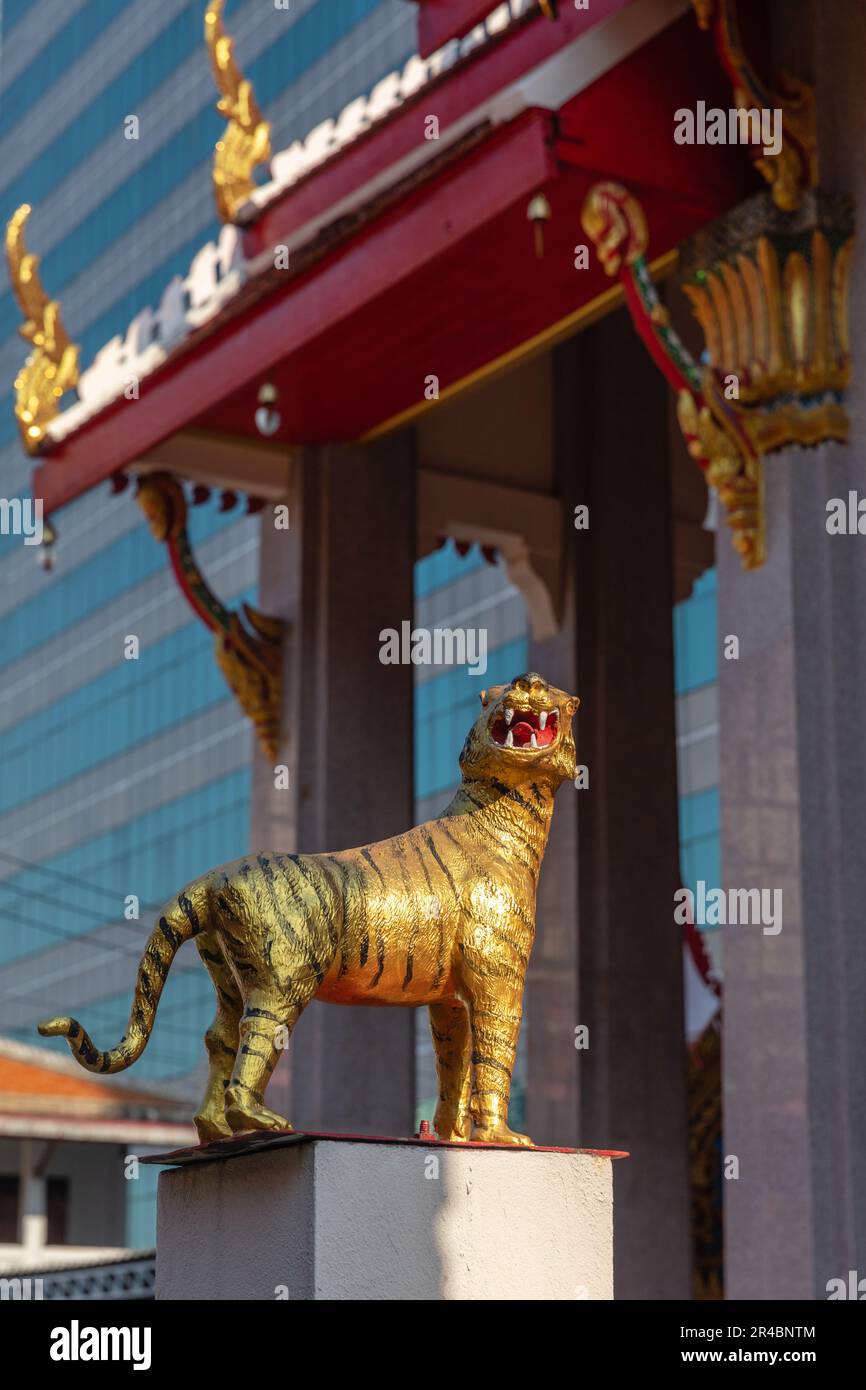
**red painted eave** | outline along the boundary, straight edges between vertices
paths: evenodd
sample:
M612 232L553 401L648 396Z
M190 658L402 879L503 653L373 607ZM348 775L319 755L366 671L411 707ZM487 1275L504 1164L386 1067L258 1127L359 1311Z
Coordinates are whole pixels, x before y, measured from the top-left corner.
M459 148L416 170L395 188L384 188L346 224L324 228L292 261L294 272L270 272L249 283L218 321L187 340L159 370L141 381L141 399L114 403L52 449L37 468L33 485L48 514L138 459L163 440L187 427L252 436L257 389L264 379L278 385L283 426L276 443L313 443L357 438L422 401L425 378L433 372L444 390L546 330L610 287L593 255L589 271L574 269L574 245L584 240L579 213L588 188L601 177L626 181L644 204L651 232L649 259L660 256L755 188L755 176L743 150L673 144L673 110L700 100L727 105L728 93L709 45L689 14L553 113L533 110L503 126L468 130ZM268 249L314 216L317 202L365 185L375 167L372 151L382 141L392 162L405 139L417 141L417 112L406 109L267 209L249 233L248 255ZM538 260L525 210L532 195L545 191L554 215L544 227L544 257ZM475 109L478 103L443 83L434 109ZM504 42L486 56L499 64L508 52ZM480 66L462 69L464 81L477 81ZM526 36L559 26L532 24Z
M555 175L547 116L532 112L490 140L455 169L446 171L427 194L416 193L282 289L263 297L247 314L235 316L216 329L189 341L157 371L141 381L138 401L118 400L54 448L34 474L35 489L48 515L181 429L205 421L224 402L229 390L256 383L280 363L302 353L311 368L323 341L344 343L349 354L344 373L350 381L353 348L346 328L363 309L411 279L438 257ZM342 379L331 362L322 385L331 396L331 408L317 424L308 418L301 424L293 408L295 392L281 398L281 409L307 442L359 432L364 427L361 417L343 426L333 415Z
M244 250L248 258L286 239L292 232L340 205L341 201L428 146L425 142L425 120L430 113L437 117L442 144L462 121L587 32L625 7L630 0L594 0L591 11L572 11L556 22L535 23L536 15L517 22L429 82L415 96L331 158L326 163L268 204L244 234Z

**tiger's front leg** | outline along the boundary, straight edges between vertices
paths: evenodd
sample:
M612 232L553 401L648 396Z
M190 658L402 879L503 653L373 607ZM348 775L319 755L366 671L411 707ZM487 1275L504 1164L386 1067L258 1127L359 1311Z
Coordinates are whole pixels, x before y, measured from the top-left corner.
M473 1120L472 1141L532 1146L533 1142L529 1136L510 1129L507 1122L513 1069L521 1021L519 1003L513 1011L501 1008L493 998L482 998L471 1004L473 1081L471 1107Z
M436 1057L439 1092L434 1121L434 1129L439 1139L447 1141L464 1141L470 1138L472 1123L470 1108L471 1081L469 1016L465 1004L456 998L429 1005L430 1023Z
M524 975L527 957L520 958L514 948L503 950L501 934L492 932L489 937L475 931L473 946L464 946L461 986L468 1003L471 1036L472 1087L470 1105L473 1120L472 1141L532 1146L531 1137L511 1130L507 1122L513 1070L521 1022Z

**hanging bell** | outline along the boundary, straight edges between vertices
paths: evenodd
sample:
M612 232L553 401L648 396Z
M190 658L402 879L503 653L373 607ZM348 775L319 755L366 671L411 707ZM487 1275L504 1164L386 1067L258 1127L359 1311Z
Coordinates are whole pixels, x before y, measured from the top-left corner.
M543 223L552 219L552 210L549 201L544 193L538 193L531 200L527 209L527 218L533 225L535 250L537 258L541 259L544 253L543 230Z

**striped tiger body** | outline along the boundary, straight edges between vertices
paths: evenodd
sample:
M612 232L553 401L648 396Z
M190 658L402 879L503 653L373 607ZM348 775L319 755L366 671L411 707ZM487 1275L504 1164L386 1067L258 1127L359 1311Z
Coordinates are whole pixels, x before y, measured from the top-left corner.
M442 816L385 841L333 854L262 853L235 861L198 878L168 905L157 921L141 960L127 1033L114 1049L99 1052L76 1020L58 1017L40 1024L40 1034L65 1036L76 1059L91 1071L112 1073L131 1066L146 1046L170 963L183 941L194 940L216 990L217 1013L205 1037L210 1064L207 1090L195 1121L201 1142L247 1130L292 1128L263 1103L268 1080L299 1016L312 997L339 1005L428 1006L440 1080L435 1128L441 1139L531 1143L506 1125L511 1077L520 1026L524 981L535 929L535 895L557 787L576 773L572 718L579 701L530 672L482 694L482 712L467 736L460 759L462 784Z

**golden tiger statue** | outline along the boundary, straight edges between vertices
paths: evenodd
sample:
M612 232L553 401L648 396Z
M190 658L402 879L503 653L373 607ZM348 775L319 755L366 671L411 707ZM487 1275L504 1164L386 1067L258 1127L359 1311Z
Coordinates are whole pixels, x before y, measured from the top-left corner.
M507 1117L527 966L534 936L536 887L559 785L577 775L572 719L580 701L530 673L481 693L482 712L467 736L460 757L461 785L442 815L391 839L334 854L264 853L234 861L195 880L165 907L147 943L139 969L127 1033L114 1049L99 1052L77 1020L61 1016L38 1025L41 1036L65 1036L76 1059L91 1072L116 1073L137 1061L147 1043L173 955L185 941L193 938L217 993L217 1012L204 1038L210 1063L207 1088L195 1122L201 1143L250 1130L292 1130L287 1121L264 1105L265 1090L279 1056L306 1004L313 998L340 1004L428 1006L440 1085L433 1127L441 1140L531 1145L531 1139L508 1128Z

